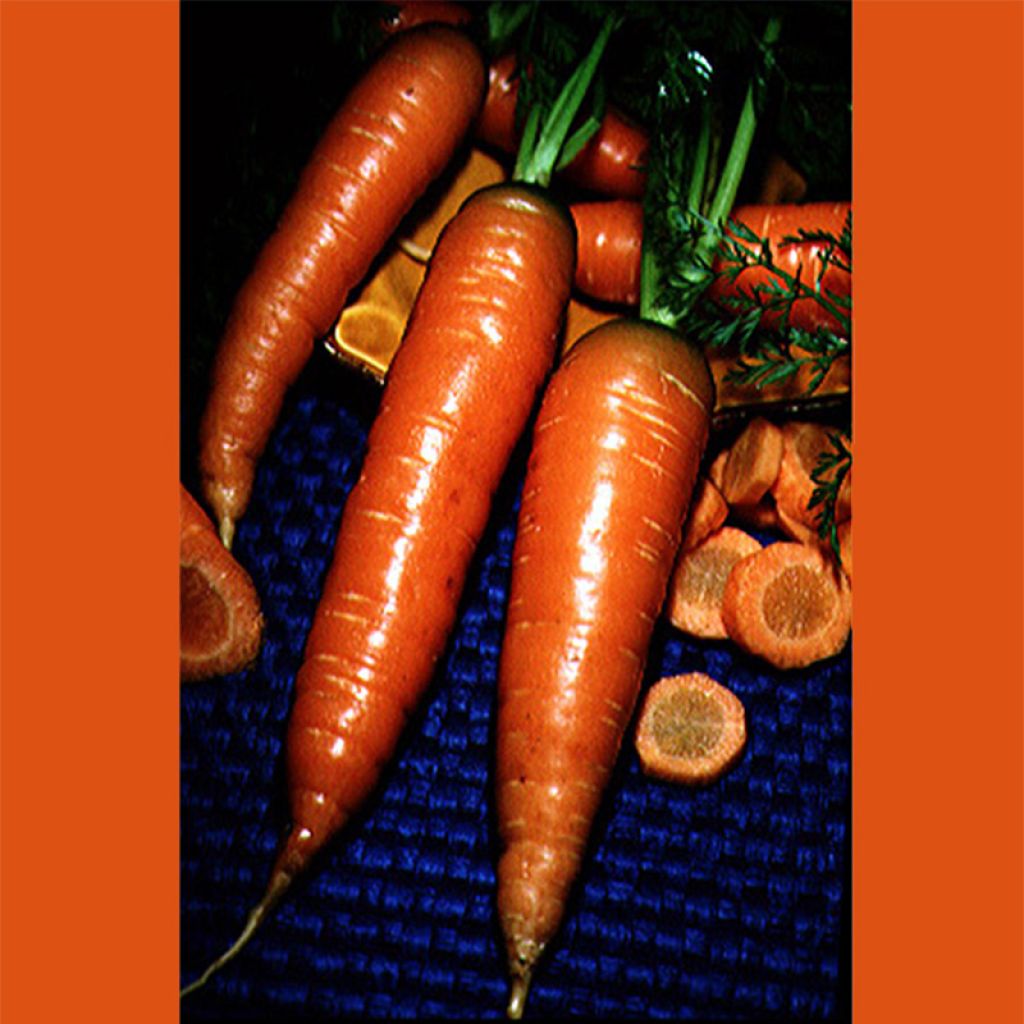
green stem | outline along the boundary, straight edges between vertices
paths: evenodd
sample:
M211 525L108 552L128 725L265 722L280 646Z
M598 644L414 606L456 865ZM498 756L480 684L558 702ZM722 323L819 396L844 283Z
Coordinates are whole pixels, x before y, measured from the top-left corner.
M525 132L517 156L513 179L521 182L547 187L563 153L571 144L578 151L600 124L593 118L570 138L572 125L594 77L607 43L617 24L617 19L610 14L606 19L590 51L565 84L555 101L550 112L539 128L539 132ZM527 121L528 126L531 118L540 119L539 111L533 107Z

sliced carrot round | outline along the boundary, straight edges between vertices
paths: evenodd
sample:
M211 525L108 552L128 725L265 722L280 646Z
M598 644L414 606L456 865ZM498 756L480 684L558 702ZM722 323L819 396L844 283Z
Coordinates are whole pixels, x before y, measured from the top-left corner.
M722 493L728 503L749 505L758 502L773 485L778 475L783 452L783 434L780 428L763 417L757 417L750 422L732 445L722 471Z
M741 647L783 669L802 667L838 653L845 644L851 628L852 602L849 582L826 559L819 549L801 544L781 542L771 545L736 563L724 587L721 614L728 636Z
M670 621L678 628L694 636L713 639L725 639L727 634L721 613L724 588L732 569L740 560L761 549L760 542L738 528L725 526L718 529L693 549L681 553L670 582L667 611Z
M830 435L837 432L820 424L805 422L789 422L782 428L783 448L777 477L771 490L781 514L785 513L789 519L816 529L820 510L808 508L816 485L811 475L817 467L819 458L823 453L836 451L830 440ZM852 494L852 477L848 472L839 491L836 512L838 522L851 515ZM844 443L849 447L851 442L844 434Z
M660 679L647 693L641 711L635 736L636 748L644 771L649 775L684 784L703 784L714 780L736 761L746 741L745 715L743 705L732 692L707 675L697 672Z
M699 477L695 486L688 516L684 528L681 549L685 551L696 547L725 523L729 513L729 507L718 488L707 477Z

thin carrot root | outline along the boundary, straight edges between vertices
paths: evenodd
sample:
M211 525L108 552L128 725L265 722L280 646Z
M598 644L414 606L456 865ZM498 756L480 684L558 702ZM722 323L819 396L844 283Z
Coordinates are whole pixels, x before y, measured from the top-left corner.
M763 658L780 669L799 668L840 653L851 630L852 601L849 583L842 573L836 572L819 548L796 543L779 542L739 561L734 567L725 585L722 602L722 619L730 639L750 653Z
M703 543L688 551L684 551L678 561L669 585L667 611L669 619L676 627L693 636L712 639L725 639L728 635L722 619L722 602L725 585L734 566L742 559L760 550L762 546L759 541L737 528L725 526L712 533Z
M639 716L635 744L644 772L654 777L690 785L706 784L716 779L735 763L743 749L746 739L745 712L742 704L732 692L707 675L697 672L660 679L647 693Z
M531 973L529 969L525 969L523 973L514 975L511 980L510 995L507 1011L507 1018L516 1020L521 1019L523 1013L531 979Z
M241 933L232 946L211 963L199 977L180 991L180 998L183 998L204 985L218 971L233 959L246 945L261 923L276 906L291 885L294 876L290 871L279 869L274 874L264 896L252 910Z

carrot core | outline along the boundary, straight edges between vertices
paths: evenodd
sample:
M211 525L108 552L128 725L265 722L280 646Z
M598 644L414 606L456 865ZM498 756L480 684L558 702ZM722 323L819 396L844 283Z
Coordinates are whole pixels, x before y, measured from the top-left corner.
M211 584L207 576L194 566L180 566L180 648L186 655L194 655L216 650L228 640L230 616L224 598Z
M775 635L789 639L795 639L814 635L823 630L832 618L834 599L823 576L804 565L793 565L780 572L765 589L762 604L766 623Z
M719 703L706 694L692 689L680 689L667 696L655 707L651 725L653 738L663 753L675 757L709 757L720 744L725 721L725 715Z

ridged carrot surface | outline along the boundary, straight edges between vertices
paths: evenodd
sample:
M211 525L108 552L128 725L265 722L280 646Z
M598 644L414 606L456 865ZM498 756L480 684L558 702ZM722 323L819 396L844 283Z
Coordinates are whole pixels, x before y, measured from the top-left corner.
M519 1015L532 965L556 931L598 807L637 699L652 629L662 603L708 431L714 386L702 355L670 330L640 321L615 320L593 331L575 344L548 386L535 427L514 549L507 621L500 663L496 795L503 852L498 867L498 906L513 980L511 1015Z
M200 460L204 493L225 542L230 545L234 526L248 504L257 463L277 419L286 392L308 360L315 340L326 332L400 220L433 179L445 168L476 115L484 90L484 66L473 44L455 29L434 24L399 34L347 96L316 148L276 228L236 298L214 365L209 398L200 427Z

